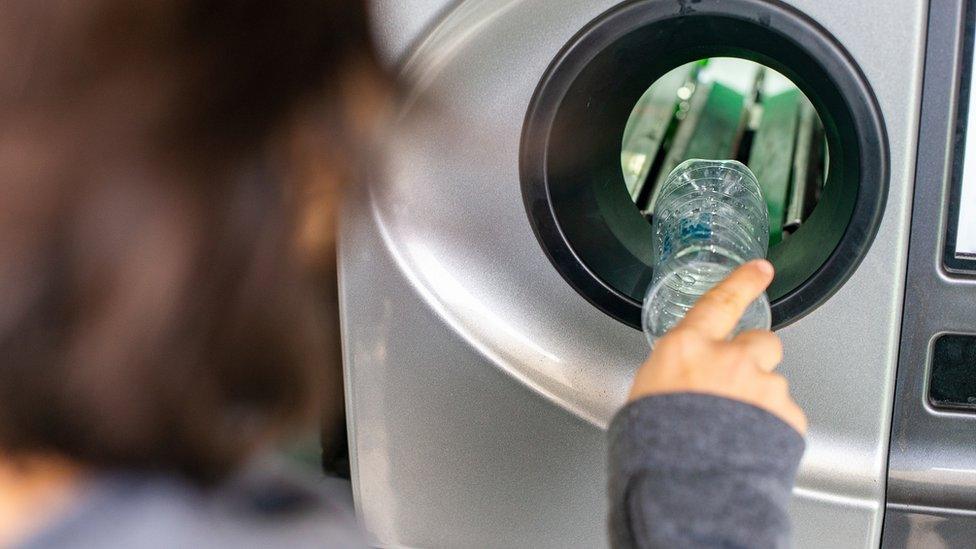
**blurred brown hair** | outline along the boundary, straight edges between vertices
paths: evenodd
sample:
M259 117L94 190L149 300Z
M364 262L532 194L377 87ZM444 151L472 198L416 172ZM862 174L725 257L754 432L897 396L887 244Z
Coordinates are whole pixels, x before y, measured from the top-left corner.
M371 43L364 1L171 0L161 2L0 0L0 313L0 451L9 455L56 452L91 466L175 470L197 479L216 479L262 442L316 411L314 406L325 394L338 395L330 357L337 343L329 319L335 296L328 293L331 269L329 212L340 181L352 175L363 132L355 124L384 83ZM316 230L311 251L296 238Z

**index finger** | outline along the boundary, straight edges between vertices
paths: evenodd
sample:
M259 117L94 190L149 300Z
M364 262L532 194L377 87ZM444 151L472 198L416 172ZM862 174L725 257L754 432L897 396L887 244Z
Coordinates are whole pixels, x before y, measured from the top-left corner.
M774 271L772 266L767 260L755 260L747 263L734 270L728 277L705 293L687 313L677 327L685 329L692 329L712 338L722 340L726 338L736 326L746 309L768 286L772 280Z

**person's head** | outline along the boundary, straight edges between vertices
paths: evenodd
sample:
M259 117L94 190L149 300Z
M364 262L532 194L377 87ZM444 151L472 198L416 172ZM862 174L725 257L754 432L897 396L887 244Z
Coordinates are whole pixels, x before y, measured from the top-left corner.
M380 108L386 82L372 49L364 0L172 0L160 2L13 0L4 2L0 26L0 455L60 454L92 468L172 469L197 479L214 479L227 472L253 449L315 411L315 402L336 398L334 296L330 294L334 210L339 182L350 179L363 144L365 115Z

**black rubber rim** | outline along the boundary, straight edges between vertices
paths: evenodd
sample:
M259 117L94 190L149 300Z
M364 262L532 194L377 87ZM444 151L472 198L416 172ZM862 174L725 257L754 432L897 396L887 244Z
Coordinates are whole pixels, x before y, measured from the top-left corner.
M676 3L640 0L620 5L598 17L572 39L549 66L536 91L526 116L520 151L520 170L524 204L537 238L554 266L568 283L603 312L635 328L640 328L640 297L650 278L649 256L650 230L625 193L619 163L620 139L632 107L651 83L673 67L698 59L725 56L746 58L765 64L792 79L814 104L824 124L830 152L830 171L823 195L837 195L820 203L809 220L791 239L792 245L769 251L779 274L770 289L774 327L783 327L808 313L829 298L849 278L867 252L882 218L888 188L888 147L883 121L872 91L862 73L841 45L814 21L780 2L757 0L704 0Z

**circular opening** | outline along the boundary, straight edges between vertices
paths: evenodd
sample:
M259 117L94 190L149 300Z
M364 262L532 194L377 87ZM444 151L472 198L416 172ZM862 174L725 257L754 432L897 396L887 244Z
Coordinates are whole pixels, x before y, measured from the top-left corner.
M717 58L734 58L740 70L748 64L792 83L795 102L806 105L806 121L783 114L787 122L775 122L783 96L760 97L762 116L747 148L737 131L752 124L750 108L728 116L730 129L712 119L686 123L693 112L710 116L715 112L707 103L730 96L676 88L689 108L677 125L693 129L687 147L673 141L654 150L647 172L673 154L677 162L692 156L704 158L737 158L741 151L751 169L760 171L761 155L790 174L760 178L785 181L778 190L803 189L799 220L785 218L792 201L780 199L784 211L779 240L768 253L778 273L768 291L775 328L801 317L831 296L855 269L871 244L881 218L887 190L887 141L876 101L860 70L836 40L804 15L778 2L758 0L702 0L689 4L647 0L626 3L604 14L579 33L557 56L540 82L527 113L520 153L521 182L526 209L541 245L558 271L579 293L604 312L639 329L641 301L652 276L651 229L629 190L624 172L638 165L621 142L637 133L632 115L654 84L685 68L702 72ZM810 123L809 106L814 111L814 129L803 140L809 139L810 154L795 155L799 129L775 136L793 124ZM718 152L689 152L686 148L707 146ZM714 76L702 82L692 82L716 90ZM793 178L806 178L804 186L791 186ZM705 103L702 111L691 109L696 99ZM793 166L799 160L808 162L807 168ZM763 121L776 127L763 132ZM749 71L735 70L737 79Z
M756 176L765 198L770 220L769 248L789 245L790 237L813 212L822 194L828 167L828 147L822 122L813 104L791 80L773 69L748 59L720 57L686 63L665 73L647 89L635 105L626 123L621 146L621 168L627 193L645 219L652 222L659 189L670 172L683 161L694 158L722 160L735 159L748 166Z

